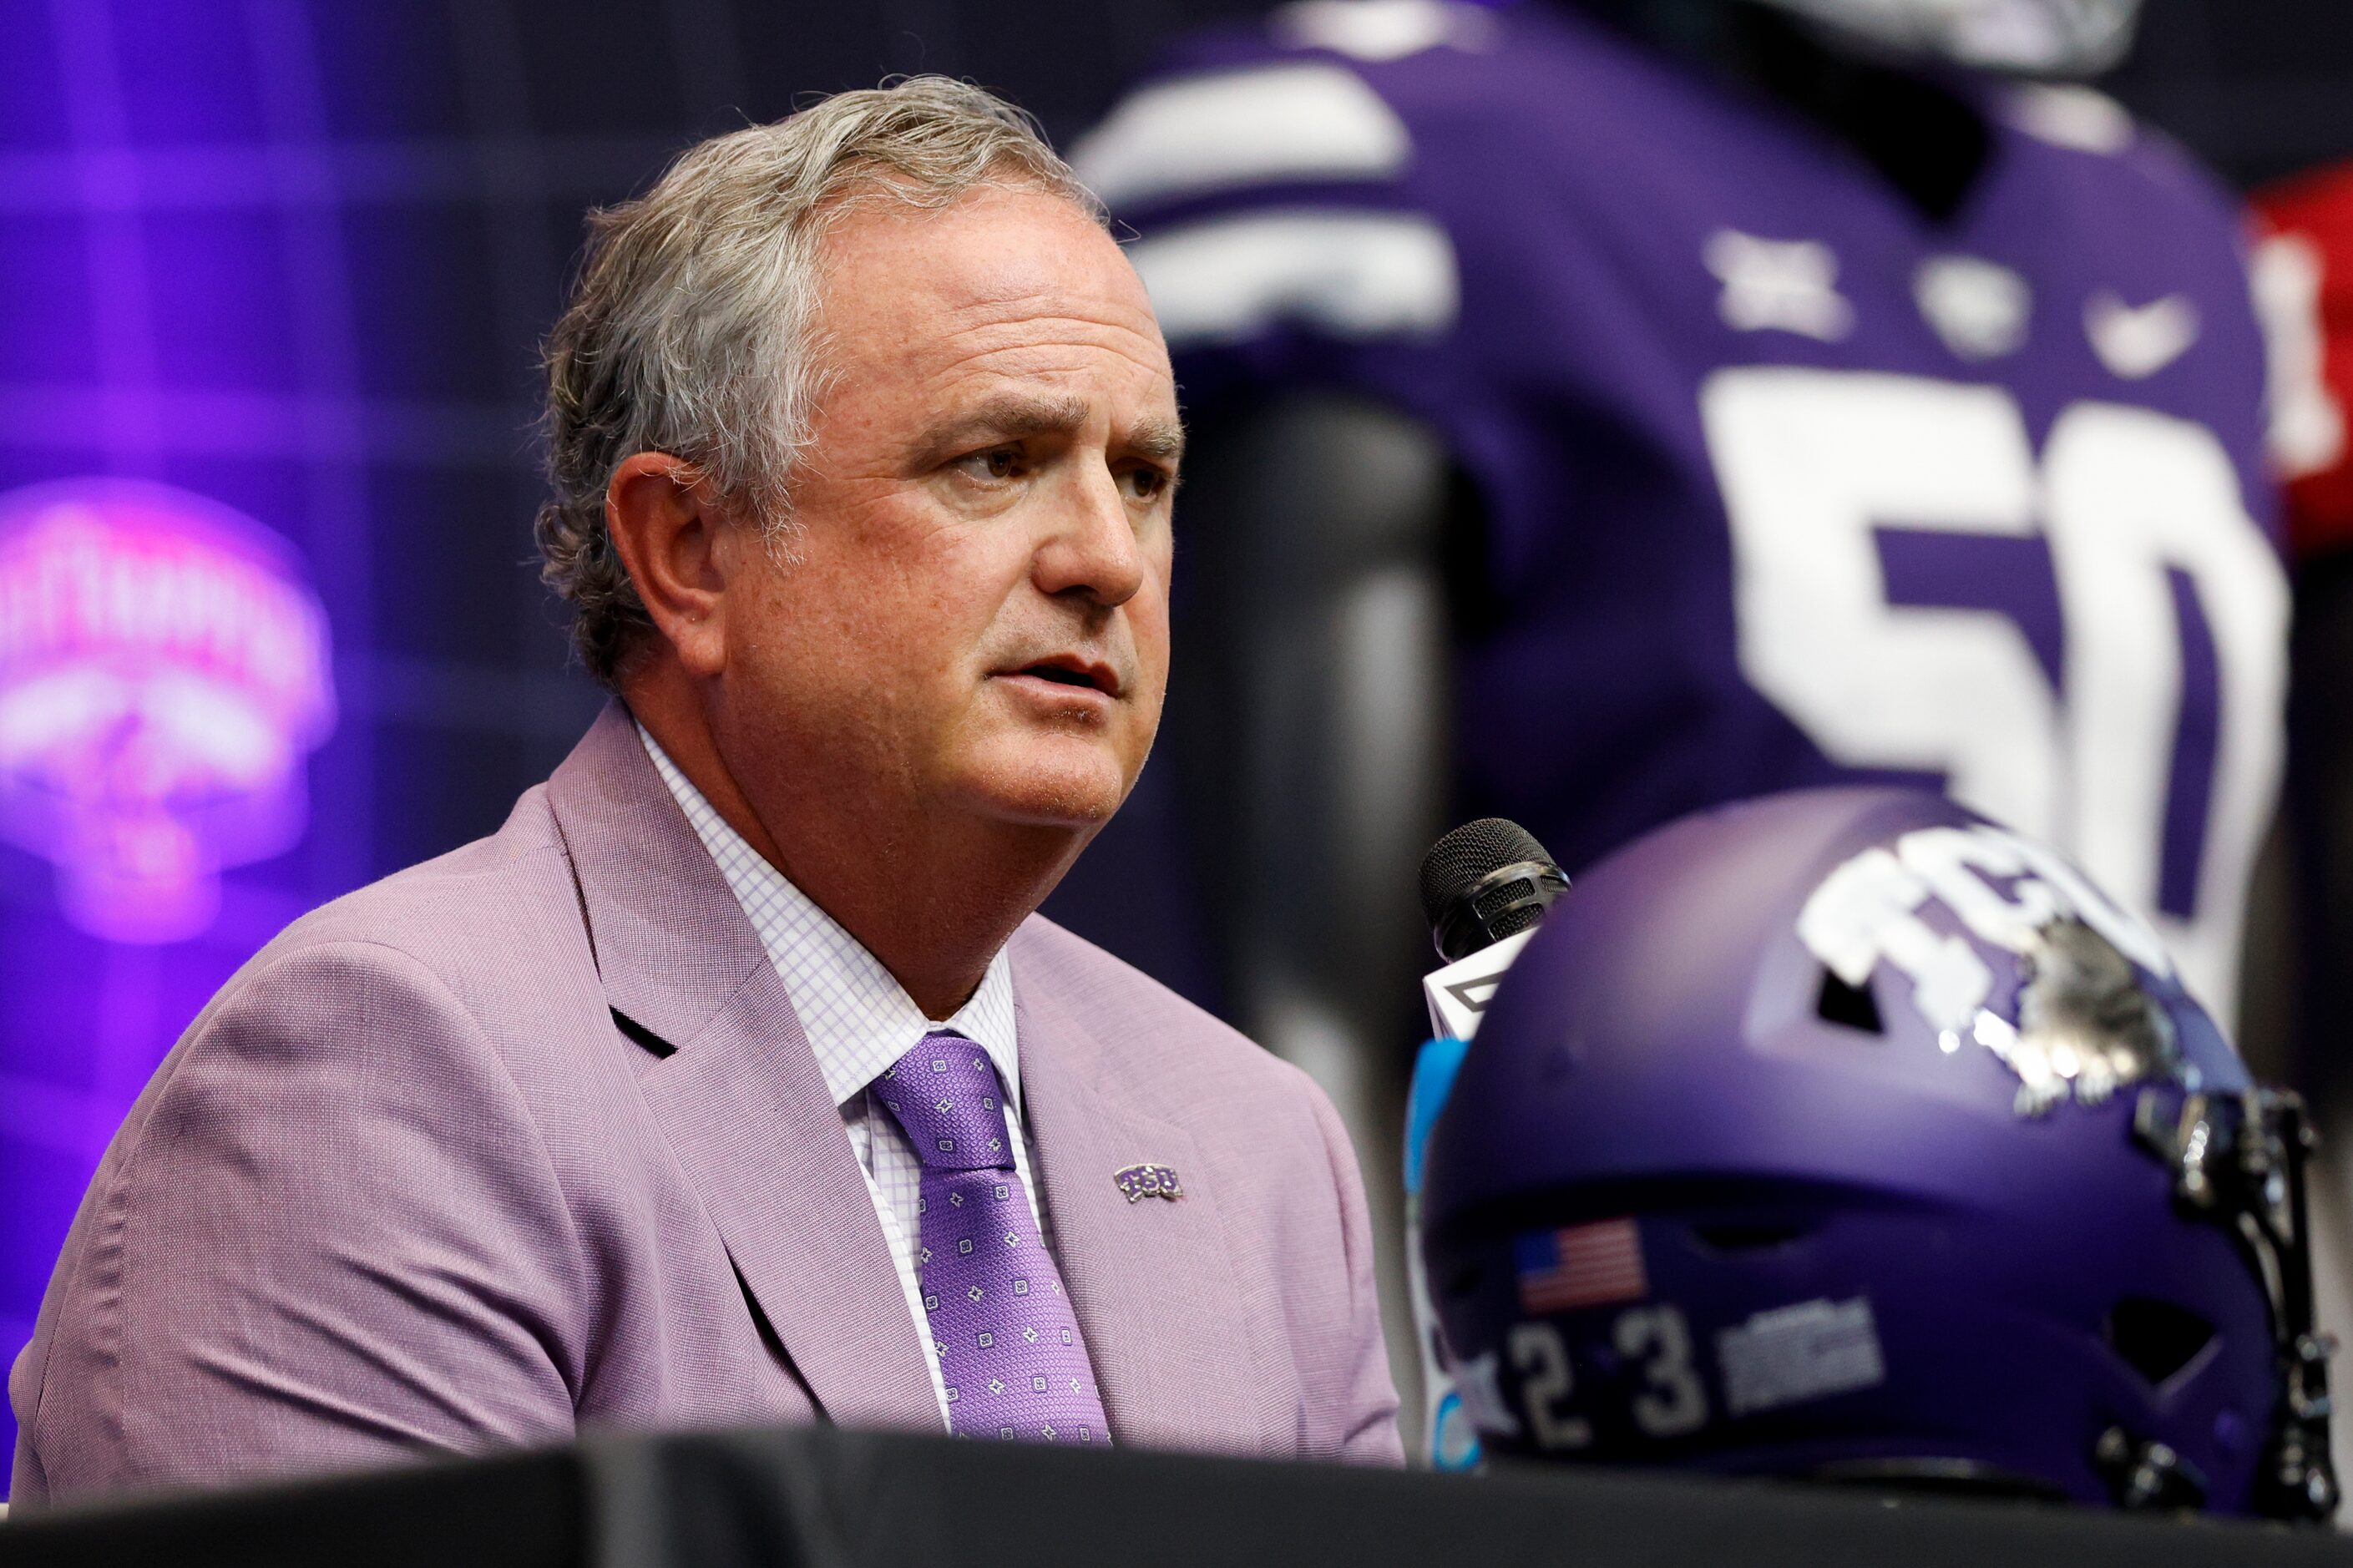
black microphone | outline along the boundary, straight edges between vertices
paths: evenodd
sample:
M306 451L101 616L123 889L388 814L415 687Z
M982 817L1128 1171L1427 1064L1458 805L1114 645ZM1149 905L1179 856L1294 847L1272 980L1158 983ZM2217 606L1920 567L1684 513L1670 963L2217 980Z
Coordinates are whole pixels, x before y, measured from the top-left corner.
M1419 1237L1421 1170L1428 1139L1485 1012L1532 931L1570 882L1533 835L1509 820L1490 817L1470 822L1444 835L1425 853L1419 868L1421 903L1444 965L1423 978L1423 989L1433 1037L1418 1056L1409 1090L1406 1160L1408 1253L1412 1310L1422 1356L1425 1406L1432 1424L1424 1435L1429 1454L1456 1455L1466 1447L1467 1420L1440 1352Z
M1438 952L1450 963L1458 962L1498 942L1531 929L1543 920L1552 902L1569 889L1569 880L1535 837L1514 822L1493 817L1472 821L1444 835L1424 854L1419 869L1420 900Z

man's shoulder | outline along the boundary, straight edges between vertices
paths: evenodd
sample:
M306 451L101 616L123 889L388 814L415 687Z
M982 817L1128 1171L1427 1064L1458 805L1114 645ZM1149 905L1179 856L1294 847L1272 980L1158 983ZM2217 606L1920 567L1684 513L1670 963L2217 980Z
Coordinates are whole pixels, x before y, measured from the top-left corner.
M525 792L498 831L341 896L297 919L256 954L216 1002L226 1001L256 981L287 971L325 950L340 950L348 963L427 973L471 1011L491 997L515 990L528 976L546 973L572 948L586 957L586 928L564 843L541 785Z
M322 1128L361 1138L386 1118L430 1116L429 1107L464 1108L479 1130L507 1117L533 1117L550 1089L581 1069L584 1047L611 1037L607 1007L562 839L546 807L543 785L524 794L500 831L344 895L295 921L250 958L209 1000L163 1061L123 1124L98 1184L111 1187L164 1141L187 1142L189 1128L289 1162L290 1170L335 1142ZM496 1156L530 1161L535 1142L524 1138ZM257 1120L250 1108L275 1098L285 1114Z

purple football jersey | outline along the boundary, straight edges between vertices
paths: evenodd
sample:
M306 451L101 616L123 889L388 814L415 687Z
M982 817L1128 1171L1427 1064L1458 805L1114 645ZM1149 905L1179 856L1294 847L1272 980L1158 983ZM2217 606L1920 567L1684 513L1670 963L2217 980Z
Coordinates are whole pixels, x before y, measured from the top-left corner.
M1927 781L2029 835L2057 844L2159 925L2200 995L2229 1016L2247 878L2278 793L2288 603L2262 443L2263 367L2234 205L2177 152L2089 90L1964 81L1994 138L1984 171L1952 219L1926 217L1850 149L1787 110L1609 32L1557 0L1493 8L1406 0L1313 0L1185 45L1075 151L1076 163L1125 224L1195 412L1239 393L1317 387L1368 394L1435 428L1483 502L1483 614L1458 647L1460 809L1524 822L1572 869L1695 806L1841 780Z

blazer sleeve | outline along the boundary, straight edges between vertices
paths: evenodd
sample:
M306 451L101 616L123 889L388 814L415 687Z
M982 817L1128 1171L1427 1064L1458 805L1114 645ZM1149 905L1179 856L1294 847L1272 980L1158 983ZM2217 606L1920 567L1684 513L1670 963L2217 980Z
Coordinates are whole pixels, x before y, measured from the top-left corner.
M586 1293L579 1240L540 1136L501 1058L442 982L417 959L388 947L349 942L307 946L261 963L195 1026L127 1123L78 1220L52 1290L44 1361L16 1392L36 1474L51 1500L101 1489L377 1464L404 1454L548 1442L571 1437Z
M1303 1075L1337 1195L1349 1283L1347 1321L1341 1355L1333 1367L1334 1384L1324 1397L1335 1417L1326 1455L1344 1461L1398 1466L1405 1462L1398 1423L1398 1406L1379 1310L1370 1220L1359 1167L1345 1126L1325 1093Z

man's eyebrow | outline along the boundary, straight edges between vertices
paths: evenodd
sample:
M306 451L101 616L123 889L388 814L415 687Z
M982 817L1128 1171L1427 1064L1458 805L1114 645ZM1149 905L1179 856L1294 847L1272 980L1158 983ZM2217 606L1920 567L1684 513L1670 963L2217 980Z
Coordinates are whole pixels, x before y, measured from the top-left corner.
M1172 468L1178 465L1186 447L1186 435L1179 421L1153 418L1141 423L1130 435L1124 444L1128 450L1147 459L1162 463Z
M1090 411L1087 400L1078 395L1047 396L1008 395L994 398L928 432L922 444L925 463L944 461L972 444L1000 439L1014 439L1042 435L1066 435L1084 426Z
M1047 435L1067 435L1083 426L1092 413L1088 401L1081 395L1048 396L1008 395L992 399L929 432L921 445L925 466L944 461L976 444ZM1180 422L1152 417L1138 425L1121 446L1136 456L1174 467L1184 451L1186 437Z

